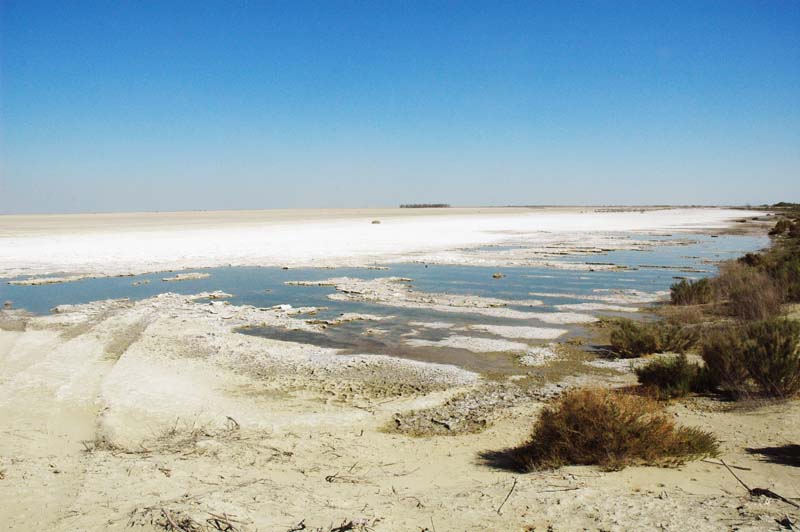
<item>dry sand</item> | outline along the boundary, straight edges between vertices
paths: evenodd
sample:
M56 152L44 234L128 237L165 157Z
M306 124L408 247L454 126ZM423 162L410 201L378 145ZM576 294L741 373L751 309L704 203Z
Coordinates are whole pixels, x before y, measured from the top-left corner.
M206 526L212 514L233 516L240 530L289 530L302 521L310 531L351 520L377 530L545 530L779 530L776 519L797 515L796 509L777 500L748 497L734 478L715 461L691 463L675 469L633 468L606 474L589 467L572 467L553 472L522 475L479 462L479 453L523 442L542 403L533 395L512 387L494 385L456 368L370 356L339 356L333 350L240 335L232 331L241 324L270 323L293 327L302 322L279 308L264 311L170 294L135 303L116 301L62 307L54 315L32 318L4 312L2 324L23 321L25 330L0 330L0 416L4 421L0 443L0 519L11 530L165 530L165 510L172 519L190 518ZM768 488L787 497L800 497L798 467L745 449L782 446L796 441L800 410L796 402L728 411L724 404L700 399L671 407L680 422L715 431L723 442L723 457L750 486ZM412 437L386 428L420 418L415 411L446 424L441 436ZM632 382L629 373L616 378Z

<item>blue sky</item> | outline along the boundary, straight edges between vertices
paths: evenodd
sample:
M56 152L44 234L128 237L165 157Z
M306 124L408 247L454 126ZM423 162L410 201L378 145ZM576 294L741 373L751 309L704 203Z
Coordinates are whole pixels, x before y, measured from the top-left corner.
M301 2L190 1L51 2L3 0L0 4L0 212L72 212L303 207L377 207L409 202L446 202L456 205L550 204L757 203L800 199L800 1L487 2L335 1Z

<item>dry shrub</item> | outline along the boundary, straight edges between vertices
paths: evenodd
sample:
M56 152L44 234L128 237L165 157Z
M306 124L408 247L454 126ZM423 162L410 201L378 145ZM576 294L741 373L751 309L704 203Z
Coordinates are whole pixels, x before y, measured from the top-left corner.
M767 274L757 269L736 261L730 261L720 265L720 274L716 282L718 293L723 300L727 301L727 308L730 315L743 320L760 320L775 316L780 312L782 297L781 291L773 279Z
M793 396L800 391L800 322L786 319L773 319L753 323L748 326L744 343L742 360L750 375L763 393L771 397L786 398Z
M668 399L686 396L694 389L700 372L700 367L696 364L690 363L685 355L681 355L673 357L654 359L646 365L634 370L641 385L653 391L659 399Z
M637 464L666 466L678 464L691 459L718 453L718 445L714 436L698 429L676 426L674 419L663 411L657 402L649 398L618 393L604 389L580 389L568 392L542 412L529 442L513 451L515 460L523 470L536 470L571 465L598 465L610 471Z
M672 305L689 305L706 304L712 301L714 297L714 288L710 279L705 278L694 281L684 279L672 285L670 289L671 301Z

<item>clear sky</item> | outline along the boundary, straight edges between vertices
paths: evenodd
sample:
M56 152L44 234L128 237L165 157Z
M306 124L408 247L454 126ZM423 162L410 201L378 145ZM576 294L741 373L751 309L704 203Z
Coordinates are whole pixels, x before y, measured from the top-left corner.
M800 1L717 1L482 2L342 1L71 1L1 0L0 5L0 156L0 212L69 212L253 208L394 206L405 202L446 202L456 205L550 204L757 203L800 199Z

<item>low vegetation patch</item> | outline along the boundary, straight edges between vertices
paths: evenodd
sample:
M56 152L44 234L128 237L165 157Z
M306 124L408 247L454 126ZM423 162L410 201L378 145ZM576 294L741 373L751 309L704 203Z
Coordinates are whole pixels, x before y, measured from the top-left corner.
M566 465L597 465L608 470L621 469L629 465L654 465L665 466L679 464L691 459L718 454L718 445L714 436L699 429L677 426L672 416L665 413L659 403L650 398L619 393L604 389L581 389L568 392L544 410L536 424L529 442L510 452L519 469L528 471L555 468Z
M701 369L699 365L688 361L687 355L683 354L674 357L654 359L646 365L636 369L635 373L640 384L649 390L653 391L655 396L661 399L668 399L686 396L697 388L701 373Z
M683 279L678 282L673 284L670 291L672 305L691 305L706 304L712 301L714 294L714 290L711 279L704 278L695 281Z
M616 354L623 358L634 358L657 352L659 348L658 337L654 326L649 323L642 323L627 319L620 319L612 323L612 329L609 337L611 346Z
M742 352L741 359L749 374L763 394L772 397L785 398L795 396L800 390L800 322L786 319L774 319L754 323L748 326Z
M629 319L618 319L611 322L611 332L609 338L614 353L623 358L634 358L659 352L685 353L694 346L698 339L698 334L695 329L667 321L647 322L639 322Z
M787 319L774 318L741 325L737 325L715 328L705 334L700 346L700 352L705 364L702 374L704 385L710 390L717 390L736 397L758 395L775 398L789 398L800 393L800 322Z
M742 361L742 352L743 334L738 326L728 325L709 329L704 335L699 345L699 352L704 362L704 366L702 370L702 388L706 391L720 391L735 398L748 394L748 385L749 375Z
M739 261L733 261L722 264L720 268L720 274L716 281L716 292L720 298L719 302L726 311L728 315L743 320L760 320L779 315L783 298L781 291L774 279L765 272L756 267L749 266Z
M671 287L671 305L662 311L667 323L675 325L677 330L702 331L698 351L704 363L698 368L690 389L724 393L735 398L757 396L775 398L796 397L800 392L800 321L780 317L789 305L800 302L800 204L781 203L772 206L781 216L770 232L773 245L766 251L746 254L738 259L721 264L717 277L694 281L682 280ZM612 344L623 357L631 353L648 354L655 338L660 349L684 352L692 342L692 338L682 339L679 332L671 333L665 328L662 334L625 323L612 337ZM675 359L667 362L654 362L637 372L640 382L657 389L659 396L674 397L685 393L689 375L695 371L685 360Z

